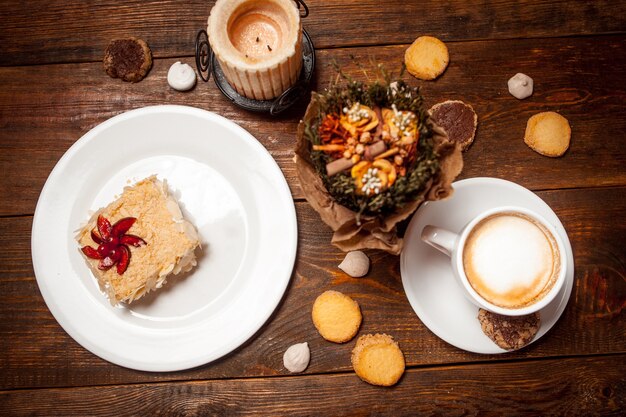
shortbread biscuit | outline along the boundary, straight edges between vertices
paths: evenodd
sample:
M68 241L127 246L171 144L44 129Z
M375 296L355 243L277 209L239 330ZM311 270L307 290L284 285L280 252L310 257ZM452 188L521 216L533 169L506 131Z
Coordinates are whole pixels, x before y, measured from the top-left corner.
M351 361L356 374L364 381L374 385L385 386L391 386L397 383L403 374L405 369L405 360L402 352L398 345L391 336L384 334L366 335L360 336L352 352Z
M358 303L348 296L338 291L329 290L318 296L313 305L312 314L313 323L323 338L329 341L337 343L343 343L352 339L358 331L362 320L361 312Z
M528 119L524 140L527 145L536 152L545 156L554 157L558 157L564 154L569 147L571 136L571 129L568 120L556 112L543 112L534 115Z
M514 350L522 348L531 342L539 330L540 324L540 318L539 313L521 316L506 316L493 313L483 309L479 309L478 321L479 320L484 333L501 348L507 350Z
M448 100L432 106L429 112L433 121L439 126L445 130L449 139L460 144L464 152L473 142L477 128L478 118L472 106L459 100Z
M443 73L447 66L449 61L449 55L447 47L442 41L434 37L427 36L423 36L417 38L405 52L405 65L410 74L418 78L425 80L433 80Z
M125 81L130 82L137 82L141 80L145 77L152 66L152 56L150 48L144 40L132 37L129 38L115 39L111 41L107 47L103 61L104 68L108 75L114 78L120 78Z

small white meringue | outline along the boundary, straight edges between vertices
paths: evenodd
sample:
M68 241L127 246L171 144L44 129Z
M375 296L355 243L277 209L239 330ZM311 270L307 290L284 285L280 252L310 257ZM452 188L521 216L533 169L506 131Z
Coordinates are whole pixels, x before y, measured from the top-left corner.
M173 88L179 91L186 91L190 89L195 85L196 81L196 74L194 70L190 65L181 63L182 62L178 61L172 65L168 71L167 80L169 85Z
M532 95L533 91L533 79L526 75L522 73L518 73L514 76L508 80L508 89L511 95L519 99L524 99Z
M352 251L347 253L344 259L338 266L339 268L352 277L362 277L368 273L370 265L370 260L364 252L360 251Z
M307 367L310 361L310 350L307 341L303 343L295 344L289 347L285 352L283 358L283 362L286 369L293 373L298 373L304 371Z

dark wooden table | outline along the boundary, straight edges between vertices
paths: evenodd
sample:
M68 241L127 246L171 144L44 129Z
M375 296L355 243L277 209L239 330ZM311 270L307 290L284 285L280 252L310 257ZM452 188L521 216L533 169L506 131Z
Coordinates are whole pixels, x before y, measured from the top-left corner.
M367 278L351 279L336 268L344 254L330 244L331 233L303 197L292 160L296 126L306 107L306 99L277 119L233 107L211 81L183 94L172 90L166 84L167 69L176 59L192 64L196 31L204 26L213 1L72 0L32 1L3 0L0 9L0 401L1 415L104 415L271 414L275 415L460 414L623 414L626 409L626 124L626 1L441 1L309 0L310 16L303 21L316 47L318 57L313 89L322 89L335 75L334 62L356 79L366 79L360 66L372 68L381 61L392 70L399 69L407 46L419 35L435 35L447 43L452 60L445 74L434 82L419 81L407 74L403 78L412 85L421 85L427 106L446 99L460 99L472 104L480 117L476 142L464 155L465 165L460 178L487 176L509 179L534 191L554 209L567 230L575 255L575 283L564 315L546 336L523 350L501 355L475 355L448 345L429 331L412 310L402 288L398 257L369 250L373 265ZM63 153L89 129L124 111L157 104L179 104L203 108L231 119L255 135L277 161L289 184L296 205L299 231L297 262L286 294L273 316L253 338L227 357L194 369L168 373L140 372L113 365L84 349L64 332L46 307L35 280L30 253L30 235L35 204L48 175ZM355 341L337 346L320 338L310 319L312 301L327 288L346 292L360 303L365 318L360 334L383 331L394 336L405 354L408 370L394 388L379 388L364 383L353 373L349 355ZM155 58L153 69L144 80L134 85L107 77L100 62L109 39L122 35L140 36L150 44ZM536 112L554 110L568 118L573 130L570 150L561 158L542 157L522 143L526 120ZM282 354L290 344L308 340L313 358L304 374L290 374L282 367ZM506 81L519 71L535 78L535 95L521 102L508 94Z

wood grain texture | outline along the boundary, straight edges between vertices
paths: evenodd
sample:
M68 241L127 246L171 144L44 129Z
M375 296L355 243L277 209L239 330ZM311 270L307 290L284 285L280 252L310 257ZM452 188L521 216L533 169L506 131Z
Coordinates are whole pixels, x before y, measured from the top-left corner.
M311 35L317 48L409 43L422 34L435 35L446 41L486 39L528 38L594 34L623 33L626 29L626 3L606 0L596 1L548 1L536 0L520 2L511 0L503 1L469 2L460 0L442 2L438 0L420 1L386 0L383 5L377 0L352 0L339 2L331 0L308 0L310 16L303 20L304 27ZM5 0L0 9L0 65L25 65L51 63L98 61L102 59L106 46L111 39L122 36L136 36L147 40L156 58L194 55L194 42L197 31L206 27L206 22L214 1L198 0L189 1L157 0L148 1L128 0L121 7L116 1L48 0L31 1Z
M359 302L364 316L360 334L382 332L392 335L400 344L409 366L497 361L562 356L626 353L626 322L623 317L626 304L626 252L623 248L623 238L626 234L626 223L618 221L626 210L626 187L602 189L553 191L538 193L561 218L573 246L576 267L574 289L564 315L545 337L525 349L504 355L481 355L464 352L445 343L429 331L415 315L405 296L399 270L399 258L378 252L369 252L372 262L371 272L364 278L351 278L336 268L345 255L330 244L331 231L320 223L319 216L305 203L296 203L299 228L299 249L295 271L285 297L274 315L256 336L233 354L211 364L187 371L171 373L150 373L134 371L110 364L83 349L62 330L48 310L38 290L29 259L31 217L0 219L0 263L3 267L0 285L0 389L35 387L58 387L180 380L213 379L288 375L282 364L283 351L293 343L308 341L312 351L312 361L306 374L324 374L351 370L350 353L355 341L342 345L326 342L319 336L310 319L311 307L316 296L328 289L336 289L350 295Z
M537 192L556 212L567 230L575 255L575 280L567 308L557 323L543 338L522 350L502 355L476 355L448 345L429 331L411 309L401 282L399 257L368 250L373 265L366 278L350 278L336 267L345 255L330 244L331 232L304 199L292 162L296 127L305 110L306 99L277 119L240 110L228 102L211 81L187 93L174 92L166 84L167 69L178 59L193 65L194 40L215 1L119 0L3 0L0 9L0 266L0 415L483 415L623 415L626 408L626 246L626 145L626 88L623 80L626 63L626 2L605 0L446 1L308 0L311 15L302 22L316 45L317 63L312 89L320 90L336 77L335 65L357 80L372 79L377 63L398 72L407 46L419 35L434 35L447 42L452 62L438 81L422 82L405 73L403 79L422 88L427 106L448 99L460 99L472 105L480 117L476 141L464 155L465 166L460 178L487 176L509 179ZM168 373L139 372L110 364L81 347L56 322L39 292L30 256L32 215L45 180L61 156L86 132L110 117L131 109L160 104L182 104L210 110L235 121L259 139L282 169L295 200L299 232L299 247L295 268L285 296L268 322L248 341L226 357L195 369ZM395 337L404 353L409 368L397 386L388 389L373 387L357 379L349 362L354 340L340 346L321 339L309 318L314 298L329 288L347 293L360 303L364 318L359 334L385 332ZM110 39L131 34L147 40L155 56L154 67L143 82L131 85L106 76L100 60ZM529 116L549 109L568 117L573 131L571 147L562 158L552 159L535 154L521 140ZM311 346L312 362L303 374L290 374L283 368L282 357L288 345L305 341ZM535 95L521 102L507 93L506 80L519 71L535 79Z
M451 64L441 78L434 82L420 82L406 73L403 78L413 85L421 85L427 106L446 99L460 99L473 105L479 117L479 126L475 142L464 155L465 165L460 178L491 176L512 180L532 189L547 189L626 185L626 147L622 145L626 132L626 119L623 109L626 93L623 81L624 55L618 53L626 48L626 36L606 36L594 38L568 38L454 43L450 45ZM0 182L0 215L32 214L39 194L48 175L60 157L76 140L94 126L123 111L150 105L167 104L189 105L209 110L231 119L252 133L268 150L279 164L296 199L303 197L292 161L297 123L307 106L304 101L276 119L242 110L229 103L219 92L213 82L200 84L190 93L179 93L167 87L166 74L174 59L157 60L147 78L134 85L107 77L99 63L0 68L0 171L6 174ZM336 77L335 62L356 79L372 78L377 63L384 62L390 70L399 69L406 46L319 50L314 89L323 89ZM562 158L549 158L536 154L522 142L526 123L531 114L548 110L557 111L569 119L573 130L571 148ZM506 80L518 71L525 72L535 78L535 94L521 102L507 93Z
M347 416L360 415L508 415L619 415L626 406L626 354L606 357L515 362L492 364L486 373L484 364L408 370L394 388L385 388L370 386L351 373L335 375L314 375L298 378L264 378L251 380L199 381L191 382L88 387L73 389L47 389L0 392L0 412L16 416L35 415L93 416L124 415L280 415L298 416L319 415Z

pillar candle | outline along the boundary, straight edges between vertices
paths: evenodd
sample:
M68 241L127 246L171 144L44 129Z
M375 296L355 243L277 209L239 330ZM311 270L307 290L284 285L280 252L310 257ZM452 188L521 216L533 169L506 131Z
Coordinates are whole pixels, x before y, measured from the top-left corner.
M240 95L257 100L269 100L277 97L296 82L302 67L302 29L299 11L294 0L217 0L208 18L208 28L209 42L227 80Z

